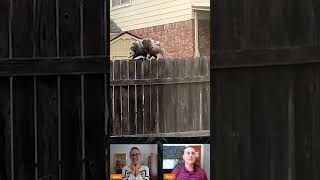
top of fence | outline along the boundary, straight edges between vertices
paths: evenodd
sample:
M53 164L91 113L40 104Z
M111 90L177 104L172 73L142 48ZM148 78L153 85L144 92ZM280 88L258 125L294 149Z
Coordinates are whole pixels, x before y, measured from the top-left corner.
M170 59L148 60L139 59L127 60L122 60L110 61L110 85L113 86L136 85L140 85L147 84L151 85L156 84L175 84L194 83L209 82L209 57L205 58L200 58Z

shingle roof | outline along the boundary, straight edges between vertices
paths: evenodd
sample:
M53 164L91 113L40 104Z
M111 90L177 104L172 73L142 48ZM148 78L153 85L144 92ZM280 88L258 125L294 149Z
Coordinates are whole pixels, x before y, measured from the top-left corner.
M121 30L117 25L111 18L110 21L110 33L120 33L121 31Z

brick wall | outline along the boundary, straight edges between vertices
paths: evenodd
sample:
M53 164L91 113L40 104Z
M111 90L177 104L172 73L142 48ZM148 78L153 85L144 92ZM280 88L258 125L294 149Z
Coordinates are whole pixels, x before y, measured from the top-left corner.
M187 20L189 21L184 21L173 23L140 29L130 30L129 32L142 38L150 38L159 41L163 44L165 51L165 57L173 58L192 57L194 56L194 20Z
M199 31L198 30L199 44L199 52L201 57L206 56L210 56L210 21L209 19L205 20L200 19L198 23Z

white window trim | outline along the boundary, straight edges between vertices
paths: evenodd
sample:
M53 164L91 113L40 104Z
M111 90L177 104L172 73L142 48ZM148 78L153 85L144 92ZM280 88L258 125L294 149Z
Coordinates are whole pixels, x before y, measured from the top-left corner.
M198 57L200 56L199 47L199 34L198 36L199 32L198 34L199 29L197 28L199 28L198 25L198 16L197 11L194 11L194 26L195 32L194 30L195 34L195 38L194 41L195 39L195 44L194 49L195 47L194 51L195 49L194 57Z
M113 7L112 5L112 1L111 0L111 4L110 2L111 8L112 10L121 8L129 6L133 5L132 4L132 0L129 0L129 3L128 3L117 5Z

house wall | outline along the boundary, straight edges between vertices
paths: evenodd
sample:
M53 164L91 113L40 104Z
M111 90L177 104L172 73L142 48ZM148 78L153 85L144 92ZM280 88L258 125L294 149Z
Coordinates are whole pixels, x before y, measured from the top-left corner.
M157 41L160 41L163 46L165 50L165 57L172 58L177 58L194 57L194 20L187 20L183 21L150 27L133 30L129 31L129 32L142 38L151 38Z
M210 1L208 0L191 0L192 3L210 3Z
M192 0L163 0L159 1L149 0L132 0L130 5L126 6L115 7L111 7L111 19L120 27L122 31L126 31L134 29L138 29L148 27L157 26L165 24L177 22L184 21L192 19L192 15L191 4Z
M129 5L111 8L111 18L123 31L127 31L142 38L151 38L160 41L163 45L165 49L165 57L172 58L179 58L194 57L195 53L195 46L194 13L192 9L192 4L207 3L211 3L207 0L164 0L160 1L146 0L132 0ZM199 32L198 36L199 40L199 50L200 56L209 56L209 21L203 21L199 23ZM204 14L199 14L199 19L200 17ZM204 27L200 27L200 26L204 25ZM173 43L178 42L180 43Z

